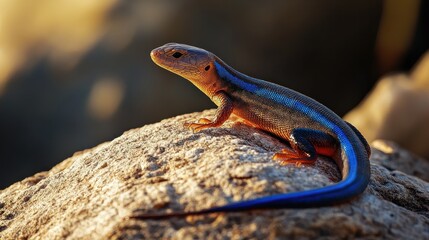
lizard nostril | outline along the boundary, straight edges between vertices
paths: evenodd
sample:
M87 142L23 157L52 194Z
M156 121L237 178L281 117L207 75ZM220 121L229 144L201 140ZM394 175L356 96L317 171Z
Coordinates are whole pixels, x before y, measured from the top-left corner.
M179 52L175 52L172 56L175 58L180 58L183 54Z

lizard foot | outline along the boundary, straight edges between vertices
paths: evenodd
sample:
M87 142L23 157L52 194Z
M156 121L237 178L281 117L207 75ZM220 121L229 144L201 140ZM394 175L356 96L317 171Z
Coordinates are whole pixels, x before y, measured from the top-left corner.
M195 133L207 128L214 127L213 122L210 120L206 118L201 118L195 123L184 123L184 126L190 129Z
M295 164L298 168L299 167L303 165L309 165L314 164L315 160L314 158L304 155L300 155L300 154L288 149L282 149L281 152L275 153L273 157L274 160L279 161L281 165Z

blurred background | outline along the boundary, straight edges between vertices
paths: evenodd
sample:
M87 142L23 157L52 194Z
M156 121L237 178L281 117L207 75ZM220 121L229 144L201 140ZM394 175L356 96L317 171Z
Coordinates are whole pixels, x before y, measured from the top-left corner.
M315 98L342 116L359 103L382 75L397 71L408 71L429 46L428 27L429 2L416 0L400 1L365 0L285 1L170 1L162 0L122 1L116 0L94 1L0 0L0 189L37 172L49 169L77 151L89 148L119 136L122 132L177 115L215 107L207 97L185 80L156 66L149 58L150 50L168 42L186 43L207 49L241 72L289 87Z

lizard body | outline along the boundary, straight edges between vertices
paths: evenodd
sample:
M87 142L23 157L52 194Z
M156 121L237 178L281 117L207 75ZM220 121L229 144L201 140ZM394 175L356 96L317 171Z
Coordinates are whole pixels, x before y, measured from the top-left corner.
M161 218L218 212L225 212L267 208L306 208L328 206L348 201L363 192L369 183L370 175L370 166L369 162L370 148L367 142L357 129L343 120L329 109L313 99L295 91L279 85L247 76L235 70L213 54L203 49L183 44L170 43L153 50L150 55L154 62L160 66L189 80L209 97L219 107L213 120L204 118L195 123L190 123L186 125L196 131L211 127L217 127L223 124L233 113L253 126L269 132L290 143L292 150L286 148L272 157L284 163L311 163L320 155L328 156L335 160L342 174L342 180L335 184L321 188L304 191L281 194L238 202L234 202L226 205L193 212L184 212L164 214L147 214L134 217L139 219L156 218Z

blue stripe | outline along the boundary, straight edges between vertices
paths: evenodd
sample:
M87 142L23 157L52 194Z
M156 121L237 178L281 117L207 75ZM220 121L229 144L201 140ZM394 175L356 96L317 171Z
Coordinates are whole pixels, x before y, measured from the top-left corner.
M246 82L232 74L216 61L214 63L218 74L220 77L221 78L228 82L229 82L234 85L238 86L242 89L252 92L253 92L260 88L259 87L253 84Z
M341 144L348 158L349 165L349 169L357 169L357 160L351 143L341 128L321 114L305 104L296 100L297 99L291 99L284 95L278 94L266 89L245 81L232 74L220 64L215 61L214 63L219 77L228 82L235 85L239 88L246 90L259 96L262 96L273 101L292 109L295 109L308 116L315 121L321 122L325 126L335 133L342 144ZM346 181L353 181L356 177L356 171L349 171L349 175Z

